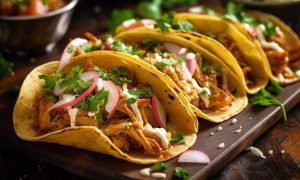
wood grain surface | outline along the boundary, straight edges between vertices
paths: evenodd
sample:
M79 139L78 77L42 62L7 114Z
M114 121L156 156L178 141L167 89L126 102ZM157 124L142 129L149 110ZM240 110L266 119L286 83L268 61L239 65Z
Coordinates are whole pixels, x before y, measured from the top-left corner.
M287 109L291 109L298 104L289 115L289 120L286 124L281 121L273 128L268 133L264 134L268 129L272 127L281 116L280 108L273 106L265 109L255 108L249 105L242 113L237 116L238 123L232 124L228 121L221 124L223 131L217 131L218 125L201 120L197 143L191 149L199 149L207 152L212 160L211 164L205 165L194 165L178 164L175 159L168 161L169 167L167 171L168 179L171 179L173 171L176 166L180 166L187 167L190 171L191 179L199 179L210 177L214 179L295 179L299 178L300 159L299 150L300 104L300 82L287 87L283 93L277 97L285 104ZM36 55L37 63L31 64L28 60L33 56L17 58L12 55L7 55L8 59L13 59L15 63L15 76L9 75L0 82L0 113L1 117L0 126L0 152L1 179L16 179L20 178L24 179L28 178L33 179L78 179L85 178L102 179L107 178L122 179L133 178L146 179L137 173L139 170L146 166L132 164L109 156L65 146L44 143L23 141L16 137L12 124L12 113L17 94L13 92L6 92L15 85L20 85L25 77L35 66L54 59L58 59L64 46L70 37L82 36L83 33L87 31L97 34L107 31L105 24L107 12L111 5L104 5L99 1L94 0L87 3L80 3L75 12L70 29L65 37L54 49L50 54ZM267 157L265 160L260 159L244 149L252 144L263 150ZM102 7L100 13L96 13L93 9L96 6ZM222 142L226 143L224 149L218 149L217 146ZM242 125L242 132L238 134L234 132ZM268 150L274 150L273 155L267 155ZM283 149L287 152L283 155L279 152ZM259 140L253 143L259 136L262 136ZM214 131L213 137L209 134ZM232 160L233 160L229 165L224 166ZM238 158L234 158L239 154ZM216 174L220 169L223 169Z

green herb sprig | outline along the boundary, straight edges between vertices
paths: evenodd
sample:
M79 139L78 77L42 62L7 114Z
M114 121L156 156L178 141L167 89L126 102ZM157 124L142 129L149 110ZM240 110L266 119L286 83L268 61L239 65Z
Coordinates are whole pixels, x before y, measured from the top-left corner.
M281 86L276 82L275 81L271 81L268 87L265 90L264 88L262 89L256 94L250 97L250 102L255 106L267 106L276 105L281 107L283 113L283 117L285 122L287 121L287 114L284 105L271 93L272 92L276 94L279 94L283 90ZM270 92L267 90L270 90L271 92Z

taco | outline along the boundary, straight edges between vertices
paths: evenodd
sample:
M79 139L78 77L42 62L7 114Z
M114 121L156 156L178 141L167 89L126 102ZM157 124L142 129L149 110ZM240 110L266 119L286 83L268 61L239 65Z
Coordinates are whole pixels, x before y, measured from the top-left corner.
M239 31L235 26L219 17L211 16L202 14L184 13L180 13L175 15L175 19L178 21L186 21L191 22L196 32L209 36L221 43L228 51L230 51L234 58L230 57L226 58L225 63L232 67L230 64L237 63L240 68L232 69L243 79L243 84L245 88L249 94L254 94L267 85L269 78L268 73L268 69L270 69L268 62L262 60L261 55L256 46L250 41L246 38L244 34Z
M107 48L115 51L119 51L130 54L143 61L152 65L169 77L170 81L174 81L178 87L182 90L189 101L197 116L215 122L222 122L242 111L247 106L247 96L240 77L237 76L234 71L227 66L220 57L225 58L222 54L228 53L225 49L219 48L222 46L210 38L196 34L176 31L170 31L167 33L163 33L157 30L149 29L136 29L116 34L115 38L110 38L105 43ZM205 48L211 44L214 51ZM218 52L218 57L211 52Z
M50 62L34 69L25 79L15 106L13 115L15 132L22 139L30 141L39 141L71 146L111 155L135 163L148 164L167 160L176 156L185 151L195 143L198 126L198 120L190 108L185 105L189 102L183 98L178 98L175 91L181 92L173 85L167 83L161 73L148 64L142 65L130 56L122 53L106 51L97 51L75 57L70 64L64 67L62 71L57 71L59 61Z
M299 39L295 32L291 28L278 18L269 14L256 11L243 11L243 4L237 4L229 2L226 7L225 12L221 14L213 13L213 16L217 16L222 18L236 27L249 41L255 45L257 50L260 54L259 58L263 61L263 66L268 73L269 78L283 84L289 84L299 80L300 78L300 44ZM203 10L203 6L197 9ZM199 13L207 13L204 10ZM248 49L244 48L246 52ZM268 62L268 65L264 62Z

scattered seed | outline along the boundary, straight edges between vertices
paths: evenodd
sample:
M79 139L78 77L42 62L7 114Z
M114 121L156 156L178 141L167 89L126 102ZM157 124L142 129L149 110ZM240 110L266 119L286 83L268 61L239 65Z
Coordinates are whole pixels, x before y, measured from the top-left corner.
M218 145L218 148L221 149L225 147L225 145L226 144L222 143Z
M285 150L281 150L280 153L283 154L285 153Z
M233 124L237 123L237 119L235 118L233 118L231 123Z
M240 133L242 129L239 129L234 132L236 133Z
M241 126L238 128L242 129L244 127Z
M253 118L250 117L247 119L251 120Z
M151 176L154 178L165 179L166 178L166 174L164 173L158 172L154 172L156 173L152 173Z
M274 154L273 153L273 150L269 150L268 153L270 155Z
M143 169L142 169L138 172L143 176L150 176L150 173L151 169L149 168L145 168Z
M209 134L212 136L215 134L212 132Z
M266 159L266 158L261 150L255 147L251 146L250 147L250 151L256 156L260 157L264 159Z
M216 130L221 131L223 129L222 126L218 126L218 129Z

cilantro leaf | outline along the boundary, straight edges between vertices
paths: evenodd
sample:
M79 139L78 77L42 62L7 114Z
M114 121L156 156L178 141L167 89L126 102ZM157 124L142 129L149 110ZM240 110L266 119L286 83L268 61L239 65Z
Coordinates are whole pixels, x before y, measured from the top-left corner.
M174 64L173 60L171 59L164 59L160 62L155 64L155 65L158 69L162 71L163 70L167 67L169 66L173 66Z
M205 13L205 14L213 16L216 16L217 14L213 8L207 6L203 6L203 10Z
M176 23L174 18L175 16L175 12L168 12L170 13L163 14L159 20L158 18L156 25L155 23L155 28L159 28L162 32L165 32L169 30L172 26L172 25Z
M0 79L2 78L8 73L12 71L12 68L14 64L6 61L2 55L1 54L0 52Z
M106 90L102 89L94 95L93 94L89 94L85 99L73 106L79 108L85 111L93 112L94 113L98 112L99 108L99 107L103 107L107 104L108 100L109 91L104 91ZM100 116L99 117L100 119Z
M114 82L115 84L120 85L121 85L125 83L131 83L132 81L130 77L130 75L128 71L125 67L118 67L113 69L109 72L105 72L105 71L96 66L95 65L92 69L97 72L100 78L104 79L108 79Z
M240 22L246 24L255 25L257 24L257 20L252 16L244 12L242 12L244 4L240 3L228 2L226 6L226 9L224 15L223 13L223 18L236 22Z
M174 172L174 176L182 180L188 180L189 176L189 170L186 168L180 167L176 167Z
M150 50L157 46L158 43L154 40L152 39L144 39L141 43L142 45L147 47L148 50Z
M89 42L85 43L81 45L81 49L85 52L89 52L99 50L102 48L102 42L99 38L99 41L98 39L96 45L92 44Z
M45 95L47 96L43 96L43 99L48 101L52 101L56 102L57 100L55 96L53 95Z
M78 95L83 93L82 92L87 89L91 86L92 82L88 81L85 81L80 78L81 73L82 75L83 70L80 66L76 66L72 68L68 75L67 74L64 78L60 78L57 82L59 87L62 88L66 88L64 92L66 93Z
M207 71L208 67L208 62L205 58L202 62L201 71L203 73L205 73Z
M267 106L276 105L281 107L283 114L284 121L287 121L287 116L285 108L283 104L275 97L269 92L265 89L261 89L258 93L250 97L250 99L249 99L252 104L256 106Z
M283 88L277 81L271 80L267 88L266 89L273 94L278 95L276 94L280 94L283 90Z
M156 163L153 165L153 169L156 171L162 171L166 170L168 166L167 165L166 163Z
M265 20L262 22L264 24L265 30L263 32L265 36L271 36L276 34L276 28L277 26L273 23L271 21Z
M195 29L194 25L190 22L189 21L185 21L181 20L183 21L176 21L175 25L174 23L172 27L174 29L188 31L195 31Z
M151 97L152 96L152 92L150 87L144 87L143 89L139 89L135 88L127 90L129 91L127 92L133 96L128 99L127 100L128 103L131 104L135 103L140 97L140 96L144 95L148 97Z
M185 144L185 142L184 137L182 133L177 133L176 135L172 134L171 138L171 142L175 142L177 144Z
M113 9L113 10L110 17L108 21L108 25L109 29L114 29L124 21L130 19L134 18L134 14L132 10L128 9L123 9L121 10L117 9Z
M217 41L220 41L220 36L212 33L211 32L207 32L205 35Z
M52 92L56 85L57 79L56 77L51 77L48 75L40 75L39 78L44 80L45 82L45 86L43 88L44 91L49 93L53 93Z

